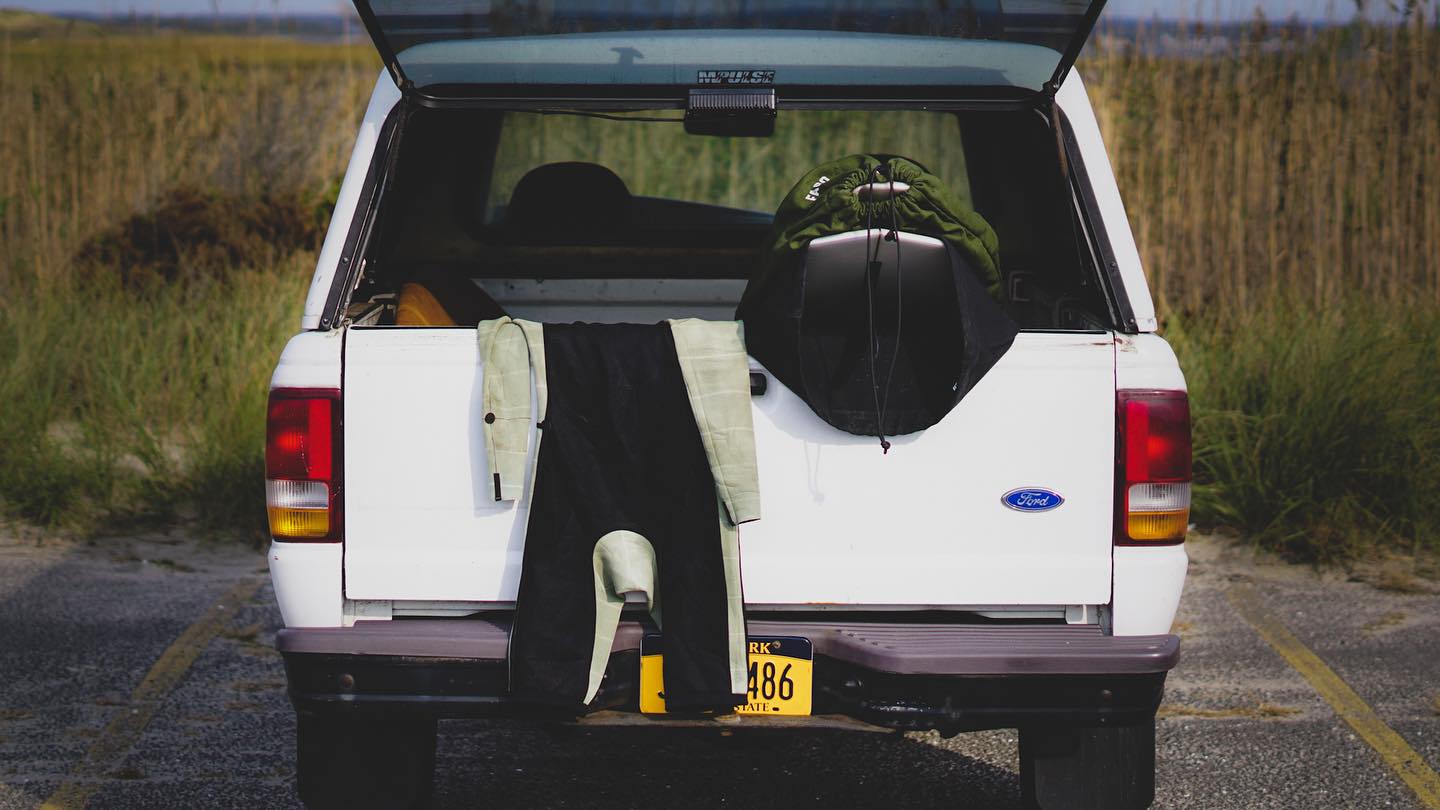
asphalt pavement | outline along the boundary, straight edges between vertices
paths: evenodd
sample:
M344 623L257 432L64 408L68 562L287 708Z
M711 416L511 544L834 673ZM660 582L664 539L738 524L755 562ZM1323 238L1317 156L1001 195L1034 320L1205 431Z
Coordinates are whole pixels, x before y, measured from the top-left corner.
M87 543L28 536L0 531L0 809L82 805L92 808L211 807L294 808L293 722L273 637L280 622L260 552L173 537L103 538ZM1181 665L1171 676L1159 721L1158 808L1437 808L1398 776L1395 757L1414 755L1410 773L1440 771L1440 603L1433 583L1386 570L1356 576L1260 561L1232 543L1192 542L1192 571L1175 629L1183 637ZM435 807L568 808L1020 807L1016 735L1006 730L946 739L924 734L672 732L660 735L630 730L551 730L478 721L441 723ZM1245 591L1371 713L1375 726L1393 731L1400 746L1377 744L1340 716L1333 702L1237 608L1236 594Z

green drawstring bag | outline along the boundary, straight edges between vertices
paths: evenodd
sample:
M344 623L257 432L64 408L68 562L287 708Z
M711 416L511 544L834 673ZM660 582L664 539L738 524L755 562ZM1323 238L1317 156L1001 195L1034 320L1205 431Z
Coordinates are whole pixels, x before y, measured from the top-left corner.
M745 298L763 297L771 277L783 273L809 242L819 237L866 229L868 217L875 228L890 227L889 202L864 202L853 190L871 181L877 169L883 169L887 179L910 185L910 191L895 198L895 212L900 230L939 238L954 247L968 262L987 291L999 301L1001 294L998 238L991 226L975 211L962 205L945 183L918 164L904 157L855 154L817 167L805 175L786 196L776 212L771 235L759 274L751 280Z
M857 154L821 165L806 173L779 205L761 264L748 283L736 316L745 323L747 350L828 423L853 434L883 437L908 434L930 427L945 416L1011 346L1019 328L1004 310L997 234L977 212L960 203L945 183L916 162L899 156ZM805 248L817 238L869 229L879 233L893 230L936 238L948 246L955 283L955 298L946 314L904 319L892 313L893 334L868 334L876 325L859 316L845 334L823 334L807 329L805 306ZM905 185L908 189L892 195L856 195L855 189L871 183ZM855 312L864 312L863 291ZM870 354L854 358L862 349Z

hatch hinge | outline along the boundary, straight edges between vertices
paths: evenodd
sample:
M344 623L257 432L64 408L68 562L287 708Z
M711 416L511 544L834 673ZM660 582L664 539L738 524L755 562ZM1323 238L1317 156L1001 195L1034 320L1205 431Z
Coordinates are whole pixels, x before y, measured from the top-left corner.
M1046 84L1043 91L1052 100L1080 55L1084 46L1095 29L1098 19L1106 4L1106 0L1091 0L1085 14L1062 55L1051 78Z
M382 61L397 87L404 91L409 81L400 65L395 51L391 46L370 3L359 0L355 0L354 5L363 25L370 36Z

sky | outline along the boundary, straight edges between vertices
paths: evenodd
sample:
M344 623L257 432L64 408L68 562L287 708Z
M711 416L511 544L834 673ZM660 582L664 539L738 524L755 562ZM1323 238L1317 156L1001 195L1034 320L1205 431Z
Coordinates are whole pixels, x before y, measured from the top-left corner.
M0 6L18 7L41 11L100 14L129 15L132 11L141 15L162 14L209 14L216 6L224 15L323 14L351 8L349 0L0 0ZM1149 17L1203 19L1209 21L1249 19L1258 6L1270 19L1287 18L1294 13L1305 19L1347 19L1353 16L1354 0L1192 0L1168 3L1163 0L1109 0L1105 14L1110 17ZM1370 5L1383 6L1385 0L1376 0Z

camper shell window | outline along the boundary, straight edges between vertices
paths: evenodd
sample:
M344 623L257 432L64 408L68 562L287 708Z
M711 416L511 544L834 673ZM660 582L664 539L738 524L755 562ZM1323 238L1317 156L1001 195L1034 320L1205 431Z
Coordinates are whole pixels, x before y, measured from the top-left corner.
M450 295L476 287L507 314L544 320L653 321L671 317L730 318L767 245L775 208L800 178L820 163L857 153L905 156L945 181L956 198L986 219L998 235L1007 309L1023 329L1092 331L1113 328L1109 305L1060 161L1049 118L1033 108L969 110L782 109L770 138L687 135L676 110L664 109L631 111L440 109L416 107L406 111L378 218L365 252L367 265L349 312L368 311L368 323L395 324L393 301L408 281L444 279Z

